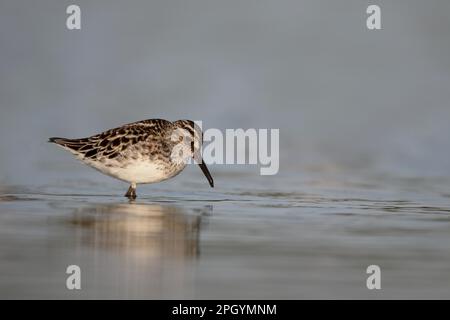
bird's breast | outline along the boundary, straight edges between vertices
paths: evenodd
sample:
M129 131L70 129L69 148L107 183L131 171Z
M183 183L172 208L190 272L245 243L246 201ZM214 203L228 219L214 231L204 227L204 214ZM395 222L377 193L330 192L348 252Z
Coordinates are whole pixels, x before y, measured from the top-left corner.
M156 161L142 160L131 160L122 162L114 161L99 163L88 163L92 166L103 173L121 180L129 182L133 182L139 184L153 183L163 181L176 175L183 170L185 166L174 166L162 161Z

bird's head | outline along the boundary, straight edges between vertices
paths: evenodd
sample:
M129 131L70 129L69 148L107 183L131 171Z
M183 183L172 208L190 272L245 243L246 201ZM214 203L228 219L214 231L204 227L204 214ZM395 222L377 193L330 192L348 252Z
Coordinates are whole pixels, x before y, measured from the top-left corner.
M170 139L173 143L173 147L171 157L173 161L178 162L182 161L186 163L192 158L195 160L208 180L211 187L214 187L214 181L207 167L202 158L202 154L203 134L201 129L194 121L188 120L179 120L174 122L173 123L173 129L171 133Z

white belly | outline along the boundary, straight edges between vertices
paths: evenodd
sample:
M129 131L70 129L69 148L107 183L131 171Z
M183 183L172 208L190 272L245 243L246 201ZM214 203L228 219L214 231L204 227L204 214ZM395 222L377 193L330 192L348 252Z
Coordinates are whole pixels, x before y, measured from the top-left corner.
M103 173L113 177L130 183L145 184L159 182L174 176L182 170L168 174L161 163L157 163L146 161L136 161L130 162L125 165L123 164L119 164L115 161L105 163L93 162L88 162L86 163Z

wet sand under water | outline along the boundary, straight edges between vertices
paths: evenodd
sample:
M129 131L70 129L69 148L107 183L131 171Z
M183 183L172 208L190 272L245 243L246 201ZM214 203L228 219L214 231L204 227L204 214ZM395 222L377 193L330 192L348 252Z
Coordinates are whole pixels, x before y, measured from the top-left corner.
M315 298L450 298L450 196L447 181L419 179L363 179L356 181L340 177L325 180L319 177L309 177L298 180L286 176L281 184L266 185L250 180L238 187L231 185L234 178L218 177L219 187L211 191L202 184L200 191L191 192L191 185L161 184L142 188L138 199L130 204L121 194L122 190L112 182L110 190L93 185L83 192L71 186L25 188L18 186L0 188L0 298L62 298L67 299L90 298L177 298L292 299ZM382 274L380 290L367 290L366 285L366 268L371 264L380 265ZM81 267L81 290L66 290L66 267L74 264Z

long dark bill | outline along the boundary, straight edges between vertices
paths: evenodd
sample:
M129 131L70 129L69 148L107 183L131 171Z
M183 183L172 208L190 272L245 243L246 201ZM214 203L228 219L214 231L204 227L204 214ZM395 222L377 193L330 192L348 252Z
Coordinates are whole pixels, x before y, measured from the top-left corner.
M212 177L204 161L202 161L199 165L202 171L208 180L209 183L212 188L214 187L214 182Z

